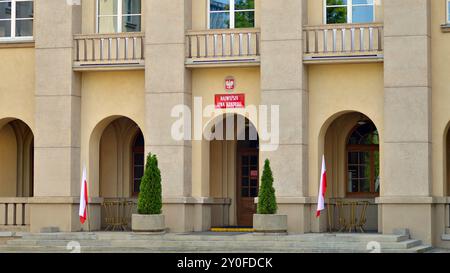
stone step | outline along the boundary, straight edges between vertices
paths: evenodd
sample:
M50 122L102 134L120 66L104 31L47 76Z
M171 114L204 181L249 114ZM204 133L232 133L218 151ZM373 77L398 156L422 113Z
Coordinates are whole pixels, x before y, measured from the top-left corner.
M88 246L86 247L82 247L81 252L86 253L128 253L133 252L156 253L162 252L167 253L224 253L287 253L355 253L368 252L357 248L333 248L319 247L295 249L285 249L281 250L275 247L269 247L255 250L254 248L244 248L234 249L224 248L194 247L185 247L181 248L177 247L113 247L109 246L101 247ZM33 253L37 252L48 253L66 253L71 252L64 247L46 246L41 246L21 247L18 246L14 247L4 248L0 247L0 252L22 252ZM409 249L392 249L381 252L390 253L421 253L431 250L431 247L427 246L421 246Z
M294 241L288 242L272 242L268 241L260 242L233 242L219 241L215 242L195 241L138 241L134 241L111 241L112 246L146 247L150 246L154 247L159 246L161 247L172 246L188 247L192 245L206 247L212 247L210 248L219 247L229 248L250 246L254 248L275 247L279 249L292 248L312 248L316 247L339 248L356 248L364 250L367 249L367 242L341 242L339 241L335 242L331 241L327 242L298 242ZM415 240L406 241L397 243L384 242L380 243L381 249L407 249L421 245L421 241Z
M340 240L348 242L368 242L372 241L383 242L399 242L408 240L410 236L388 235L372 235L358 234L354 235L348 234L329 235L313 234L294 235L284 236L272 236L268 235L266 236L250 234L228 235L218 235L210 236L212 235L174 234L157 235L137 234L128 233L122 234L118 233L112 234L105 234L99 233L97 235L99 240L161 240L163 239L167 241L272 241L287 241L318 242L327 242L331 240Z
M83 233L78 233L30 233L22 234L22 239L35 240L94 240L98 239L98 236L94 233Z
M357 242L335 241L320 242L284 241L256 241L246 242L224 241L189 241L185 240L181 241L153 240L78 240L82 247L90 246L95 247L106 247L110 246L115 247L154 247L162 248L167 247L177 247L182 249L192 247L220 248L229 249L248 247L255 249L273 247L280 249L285 249L314 248L318 247L331 248L342 248L366 250L367 246L367 242ZM8 241L6 245L13 246L60 246L65 247L73 240L38 240L18 239ZM409 240L400 242L381 242L380 246L382 250L395 249L407 249L421 245L421 242L417 240Z
M22 239L18 239L16 240L9 240L6 244L10 246L65 246L69 244L71 242L77 242L83 245L90 246L98 246L98 247L111 245L110 241L94 240L36 240Z
M409 236L369 234L311 234L280 236L263 236L250 233L228 234L213 234L209 233L199 234L178 234L170 233L162 235L156 235L128 233L102 232L98 233L58 233L36 234L22 234L23 238L7 241L5 245L0 245L0 252L70 252L65 248L72 240L80 243L83 252L172 252L183 253L187 252L230 253L240 252L259 253L267 252L274 253L306 253L325 252L329 253L342 252L346 253L361 252L368 252L367 247L368 242L379 242L382 252L425 252L430 250L430 246L423 246L420 240L410 240Z
M115 232L117 233L59 233L37 234L23 234L22 239L49 240L59 239L68 240L121 240L139 240L143 239L150 240L160 240L164 237L164 240L174 240L178 241L187 240L218 241L289 241L293 240L298 241L328 241L331 239L340 239L348 241L355 241L364 242L368 241L387 242L398 242L408 240L409 236L391 235L367 234L309 234L282 236L265 236L246 233L247 234L227 235L213 235L182 234L175 234L155 235Z
M441 237L442 240L445 241L450 241L450 233L446 233L448 234L443 234Z

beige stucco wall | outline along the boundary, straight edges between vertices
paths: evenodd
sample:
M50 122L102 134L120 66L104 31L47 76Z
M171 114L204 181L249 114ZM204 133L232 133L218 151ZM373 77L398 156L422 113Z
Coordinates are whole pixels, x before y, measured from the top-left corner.
M225 87L225 79L230 76L234 77L236 87L234 93L241 93L246 95L245 102L247 106L251 105L255 106L259 106L260 102L260 79L259 68L255 67L251 67L247 68L223 68L197 69L192 71L192 97L202 97L204 107L208 105L214 105L214 98L215 94L226 94ZM213 119L218 115L203 120L203 127ZM239 110L228 109L225 113L238 113ZM257 126L253 119L252 121Z
M227 198L231 199L231 204L228 212L230 225L236 225L236 173L236 141L211 141L210 145L210 196L216 198Z
M445 4L440 1L431 1L432 9L432 31L431 48L432 80L433 91L432 100L432 120L433 124L432 133L433 170L432 168L433 176L432 193L436 196L442 196L449 192L448 176L448 172L445 167L448 165L446 155L446 151L448 147L445 136L450 119L450 109L449 105L450 99L450 86L448 83L448 76L450 72L450 56L448 53L448 46L450 43L450 33L443 33L439 26L445 22L446 15L445 8Z
M130 71L128 72L95 72L83 73L82 84L82 115L81 119L82 151L82 165L87 165L90 184L91 196L99 196L99 167L98 162L100 139L102 134L107 126L116 119L122 116L127 117L133 121L144 131L144 71Z
M307 0L308 2L308 25L320 25L325 24L324 13L324 6L325 0ZM374 0L375 8L375 22L383 22L384 17L383 12L383 0Z
M0 61L1 59L0 72L1 77L0 86L0 120L4 118L16 118L24 121L34 132L35 108L35 99L34 95L35 75L34 71L35 65L34 59L35 57L33 48L0 48Z
M10 125L4 125L0 130L0 193L0 197L16 197L17 192L16 188L17 174L17 144L16 137L14 131Z
M309 154L309 196L317 196L321 162L321 157L323 153L324 141L325 134L328 127L334 120L342 114L351 111L361 112L371 119L378 128L381 139L383 138L383 64L359 64L347 65L344 64L340 65L329 65L309 66L309 83L309 141L310 145ZM383 157L383 146L381 143L380 147L381 161ZM383 181L383 171L381 167L381 181ZM383 191L382 182L381 183L381 191Z
M195 30L204 30L208 28L208 8L209 0L193 0L192 3L192 29ZM255 27L258 28L260 27L260 1L262 0L255 0Z
M432 98L431 102L432 120L432 184L431 188L433 196L450 196L450 134L448 134L450 115L450 109L449 105L450 99L450 86L448 83L448 75L450 71L450 57L448 53L448 46L450 42L450 33L443 33L439 26L446 22L446 16L445 1L431 1L431 72ZM440 237L445 231L445 227L448 225L446 217L442 217L448 212L443 205L436 205L433 220L434 226L433 242L442 247L449 247L449 244L442 241Z
M0 86L0 185L0 196L5 197L17 197L17 141L16 136L12 127L8 122L14 119L19 119L25 122L30 128L34 128L35 111L34 86L35 82L34 65L34 48L0 48L0 61L1 59L0 72L1 77Z

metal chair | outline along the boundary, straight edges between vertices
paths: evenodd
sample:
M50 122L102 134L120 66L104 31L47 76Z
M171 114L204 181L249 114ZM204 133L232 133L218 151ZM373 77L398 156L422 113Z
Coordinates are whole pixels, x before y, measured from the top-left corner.
M105 201L102 205L104 209L105 213L105 222L106 226L105 231L117 231L115 230L123 231L127 231L130 220L132 205L135 204L131 201L122 200L118 199L119 200Z
M336 199L336 206L338 214L338 232L341 232L346 229L347 225L344 213L346 205L345 201L338 199Z
M356 227L363 233L365 233L364 227L367 221L366 215L367 209L370 204L368 201L362 201L358 204L362 206L361 211L358 222L357 221Z

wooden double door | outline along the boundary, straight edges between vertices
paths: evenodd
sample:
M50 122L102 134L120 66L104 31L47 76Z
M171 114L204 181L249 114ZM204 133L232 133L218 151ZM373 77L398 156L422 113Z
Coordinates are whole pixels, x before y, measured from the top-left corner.
M251 149L238 150L237 155L237 194L236 192L237 200L237 222L240 227L253 227L253 214L256 214L257 206L255 203L255 198L258 197L259 185L259 153L258 149Z

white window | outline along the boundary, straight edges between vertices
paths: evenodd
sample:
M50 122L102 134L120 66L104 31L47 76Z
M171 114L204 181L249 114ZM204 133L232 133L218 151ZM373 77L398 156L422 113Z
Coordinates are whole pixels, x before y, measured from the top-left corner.
M34 9L32 0L0 0L0 40L23 39L33 39L33 23Z
M141 0L97 0L97 33L109 33L132 32L141 32Z
M208 20L208 27L211 29L244 28L253 28L255 25L255 0L209 0L208 11L209 11Z
M324 19L326 24L354 23L370 23L375 21L375 15L374 0L324 0Z
M447 18L446 20L447 24L450 24L450 0L447 0L447 5L446 3L447 10L446 8L447 12Z

